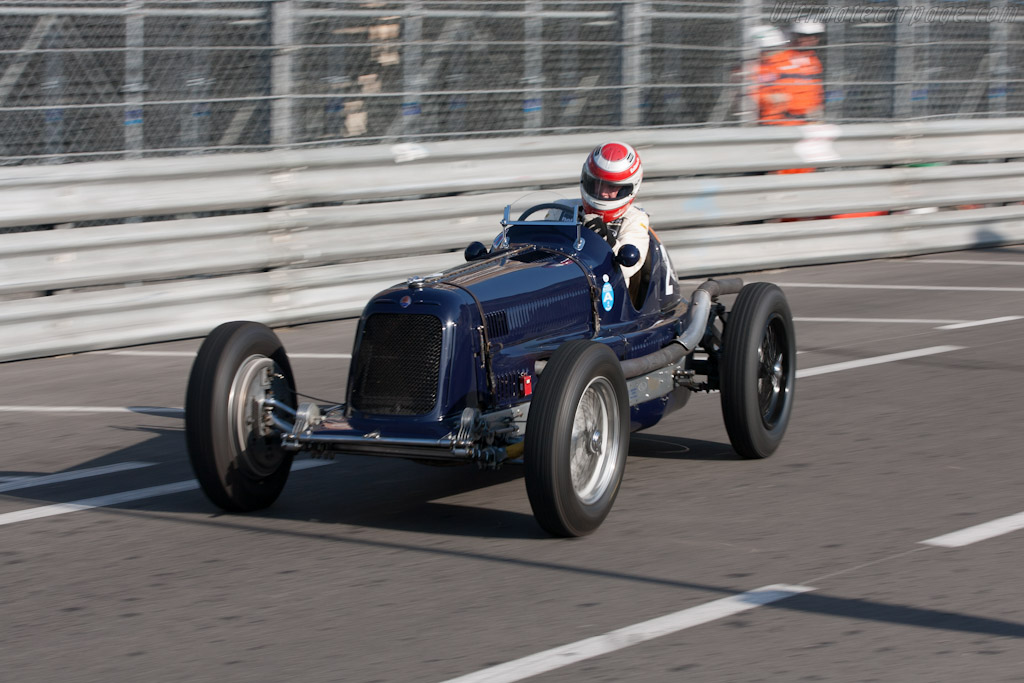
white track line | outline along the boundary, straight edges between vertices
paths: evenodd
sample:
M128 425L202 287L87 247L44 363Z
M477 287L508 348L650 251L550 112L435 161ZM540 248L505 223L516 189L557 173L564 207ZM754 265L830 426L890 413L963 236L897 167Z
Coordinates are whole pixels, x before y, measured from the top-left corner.
M1008 261L986 260L954 259L912 259L904 262L915 263L943 264L983 265L986 266L1004 265L1013 266L1024 266L1024 261Z
M796 376L800 378L843 371L862 367L892 362L953 351L960 350L965 347L946 345L948 346L937 346L867 358L815 367L797 370Z
M31 520L70 513L94 508L103 507L196 489L199 485L196 479L151 487L69 502L26 509L8 513L0 514L0 526Z
M24 488L35 487L102 475L152 466L155 463L139 462L124 462L109 465L45 475L30 476L0 484L0 493Z
M941 325L935 330L958 330L964 328L974 328L984 325L994 325L998 323L1007 323L1024 319L1024 315L1005 315L1001 317L989 317L979 321L941 321L917 317L793 317L793 323L873 323L921 325Z
M959 329L977 326L1013 321L1022 319L1022 316L1006 316L1001 317L975 321L968 321L946 325L936 328L939 329L948 330Z
M1024 529L1024 512L1001 518L919 542L926 545L952 548L960 547L1022 529Z
M930 324L934 325L945 324L959 324L963 323L976 324L976 321L953 320L929 319L899 319L877 318L851 318L829 317L793 317L794 322L830 322L853 323L881 323L904 324Z
M154 351L132 350L113 350L109 351L92 352L102 355L130 356L139 357L194 357L197 352L173 351ZM289 358L312 359L342 359L351 358L351 354L335 353L288 353Z
M132 350L111 350L105 351L91 352L100 355L111 355L141 357L195 357L196 351L154 351Z
M742 612L767 604L813 590L812 587L776 584L690 608L613 631L481 670L450 680L445 683L511 683L569 665Z
M813 283L777 282L778 287L805 288L863 289L888 290L903 290L926 291L955 292L1024 292L1024 287L990 287L968 286L938 286L916 285L883 285L861 284Z
M0 526L31 520L124 503L193 490L199 488L199 483L194 479L172 483L68 502L25 509L0 515ZM294 461L291 470L296 471L332 464L333 461L315 460Z
M0 406L0 413L7 412L52 413L128 413L162 415L184 415L184 409L172 407L133 406L129 407L79 406Z

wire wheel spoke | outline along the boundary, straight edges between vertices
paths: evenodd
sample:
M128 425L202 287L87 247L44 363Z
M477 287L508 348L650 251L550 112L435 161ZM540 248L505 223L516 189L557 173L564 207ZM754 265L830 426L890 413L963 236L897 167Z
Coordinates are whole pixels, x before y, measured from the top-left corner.
M573 422L570 451L570 474L574 491L583 503L591 503L602 495L613 478L617 453L617 409L611 384L602 376L593 380L584 391L577 406Z
M786 378L787 362L784 351L784 329L779 318L775 317L768 321L758 351L758 403L762 419L767 427L773 427L783 404L783 395L786 389Z

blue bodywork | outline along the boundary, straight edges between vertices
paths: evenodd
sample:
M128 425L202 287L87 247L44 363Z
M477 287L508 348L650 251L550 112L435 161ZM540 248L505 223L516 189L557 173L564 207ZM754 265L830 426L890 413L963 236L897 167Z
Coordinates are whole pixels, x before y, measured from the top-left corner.
M403 437L440 438L452 431L465 407L486 413L528 402L531 389L544 380L536 370L563 342L586 338L610 346L622 361L658 351L682 332L682 318L688 302L680 296L677 280L666 252L653 232L645 266L635 277L644 287L632 299L612 250L602 237L578 224L578 203L567 202L563 220L512 221L506 208L504 239L481 257L446 271L387 289L371 299L364 310L355 338L345 417L349 430ZM655 424L665 413L685 403L685 390L631 406L631 426L634 431Z

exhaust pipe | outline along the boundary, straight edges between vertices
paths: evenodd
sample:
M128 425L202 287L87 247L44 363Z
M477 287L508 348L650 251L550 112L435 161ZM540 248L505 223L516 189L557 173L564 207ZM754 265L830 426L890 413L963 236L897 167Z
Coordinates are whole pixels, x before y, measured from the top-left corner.
M701 284L693 293L687 312L688 324L682 334L657 352L638 358L622 361L621 366L626 379L631 379L676 362L695 349L703 337L707 327L711 304L721 295L738 293L743 287L742 278L725 278L720 280L710 279Z

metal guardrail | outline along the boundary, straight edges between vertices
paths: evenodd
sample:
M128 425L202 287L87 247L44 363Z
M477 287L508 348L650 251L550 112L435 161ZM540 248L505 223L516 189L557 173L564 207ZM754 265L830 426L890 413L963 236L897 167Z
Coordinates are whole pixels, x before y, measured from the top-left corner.
M1024 154L1024 119L743 130L684 131L673 130L377 147L360 147L0 169L0 229L105 220L108 225L0 234L0 361L203 335L223 320L247 318L278 326L356 315L373 292L413 274L437 271L460 262L462 248L472 240L488 241L497 233L501 207L538 188L551 188L573 198L583 156L596 143L614 136L637 144L646 167L641 199L682 277L1024 242ZM914 208L982 205L987 208L844 219L764 222L793 217L812 218L859 211L903 212ZM818 173L765 175L774 169L810 166L824 170ZM248 211L199 219L188 214L221 211ZM908 165L952 161L963 163L917 168Z

